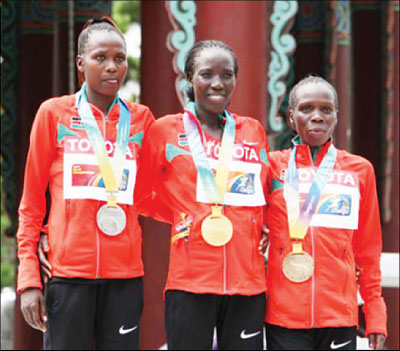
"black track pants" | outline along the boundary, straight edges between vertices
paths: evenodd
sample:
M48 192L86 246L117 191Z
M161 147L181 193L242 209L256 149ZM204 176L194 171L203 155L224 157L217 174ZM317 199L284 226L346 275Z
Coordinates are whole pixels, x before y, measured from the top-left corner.
M309 329L289 329L269 324L266 324L266 330L267 350L356 350L356 327L321 328Z
M46 285L45 298L48 317L48 330L44 335L44 349L53 350L87 350L92 349L135 350L139 349L139 325L142 309L143 292L141 278L127 279L111 279L97 280L54 278Z
M171 291L166 291L166 301L165 318L168 346L169 350L203 350L212 348L214 330L216 326L217 334L218 348L230 350L263 350L263 334L265 303L265 293L253 296L232 295L194 294L182 291Z

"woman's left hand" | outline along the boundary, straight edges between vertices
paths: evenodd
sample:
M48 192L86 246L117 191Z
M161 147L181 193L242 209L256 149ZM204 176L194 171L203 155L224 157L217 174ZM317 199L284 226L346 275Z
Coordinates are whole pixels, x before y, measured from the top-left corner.
M260 255L264 255L269 243L269 229L264 225L263 224L261 234L261 238L258 249Z
M383 334L373 333L369 335L369 346L371 349L378 350L382 350L386 339L384 335Z

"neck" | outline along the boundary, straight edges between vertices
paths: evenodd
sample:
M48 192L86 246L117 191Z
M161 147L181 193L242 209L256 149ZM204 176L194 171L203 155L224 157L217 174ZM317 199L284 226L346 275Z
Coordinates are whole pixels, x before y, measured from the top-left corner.
M210 130L222 130L221 125L220 127L220 122L218 114L213 113L204 110L196 104L196 113L199 120L201 124L205 129Z
M86 91L87 97L89 102L94 105L101 110L104 114L105 115L107 115L110 106L115 98L115 96L108 96L100 95L94 92L87 86L86 87Z

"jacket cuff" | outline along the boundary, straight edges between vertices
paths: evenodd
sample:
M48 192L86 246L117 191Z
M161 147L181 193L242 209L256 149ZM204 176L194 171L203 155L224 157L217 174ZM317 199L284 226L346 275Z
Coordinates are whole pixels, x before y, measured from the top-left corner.
M365 317L366 327L366 336L369 337L369 335L374 333L378 334L382 334L387 338L387 318L386 305L382 297L377 298L365 303L362 309L364 313Z
M17 290L17 294L20 295L26 290L30 289L34 289L36 288L41 290L42 292L43 288L41 283L40 285L34 286L36 285L24 286L18 286Z

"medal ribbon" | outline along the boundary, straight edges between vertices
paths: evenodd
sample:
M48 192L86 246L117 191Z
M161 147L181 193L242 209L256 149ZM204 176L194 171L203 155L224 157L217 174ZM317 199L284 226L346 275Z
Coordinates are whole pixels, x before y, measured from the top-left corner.
M290 238L296 240L304 240L308 228L319 201L322 194L322 191L333 169L336 160L337 152L336 148L331 144L318 169L304 203L299 211L300 198L299 193L299 179L298 170L296 166L296 146L291 149L287 175L284 186L284 196L286 203L288 215ZM293 243L293 253L302 253L302 243Z
M198 123L192 119L187 111L195 115L195 103L189 102L185 108L186 110L183 115L183 119L184 127L191 152L196 168L205 191L211 203L223 204L230 168L230 164L232 157L234 144L235 130L235 122L231 114L226 109L224 112L226 119L221 145L215 178L208 161L200 135Z
M119 190L127 148L129 136L130 122L130 112L128 107L123 100L117 96L120 109L120 114L117 129L117 139L115 145L114 155L112 164L108 156L104 141L92 111L85 97L86 83L83 83L81 90L77 94L77 105L79 114L81 118L82 122L98 161L100 170L108 195L107 205L111 207L116 207L116 194Z

